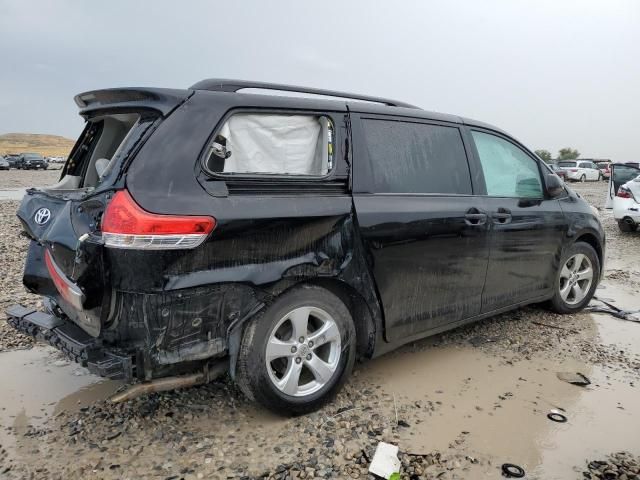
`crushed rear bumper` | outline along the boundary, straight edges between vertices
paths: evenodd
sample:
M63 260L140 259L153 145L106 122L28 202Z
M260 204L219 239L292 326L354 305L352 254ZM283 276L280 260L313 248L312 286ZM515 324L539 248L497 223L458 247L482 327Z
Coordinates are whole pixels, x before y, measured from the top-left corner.
M89 335L72 322L54 315L18 305L13 305L6 310L7 322L19 331L40 340L48 343L62 352L69 358L85 367L94 374L111 379L122 379L129 383L133 380L133 359L131 355L123 354L106 349L100 340Z

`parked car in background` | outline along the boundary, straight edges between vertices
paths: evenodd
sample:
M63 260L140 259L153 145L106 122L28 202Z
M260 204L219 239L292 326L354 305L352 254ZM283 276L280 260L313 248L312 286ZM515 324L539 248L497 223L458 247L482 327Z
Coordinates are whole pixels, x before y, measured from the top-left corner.
M610 177L610 166L611 162L595 162L595 164L602 174L602 176L604 180L608 180Z
M47 157L46 160L50 163L56 163L54 164L60 163L64 163L66 159L63 157L58 157L54 156L52 157Z
M626 232L632 232L637 230L640 223L640 166L638 163L631 162L623 164L612 164L610 168L612 173L609 182L609 186L607 202L607 208L613 208L614 219L616 220L621 231Z
M27 170L32 169L47 169L48 165L46 161L42 155L35 153L25 153L20 155L20 168Z
M247 397L286 415L311 411L330 399L347 379L357 358L372 358L412 341L529 304L548 301L556 313L577 313L589 303L601 278L605 243L604 232L594 208L569 189L535 154L505 132L482 122L428 111L394 100L324 90L211 78L186 89L119 88L117 96L105 91L86 92L74 98L87 125L69 158L57 185L27 190L17 214L30 241L23 279L29 291L43 296L45 312L17 305L6 310L9 323L20 331L45 339L99 375L131 382L148 382L146 389L203 383L227 371ZM245 89L290 91L292 96L245 94Z
M558 167L566 172L566 177L568 180L584 182L587 181L598 181L602 179L602 173L594 163L590 161L572 160L570 161L560 161L557 163Z
M555 164L551 163L552 164L548 164L548 165L551 169L557 175L564 181L566 181L567 177L567 175L566 171L560 168Z
M21 159L20 158L20 154L8 154L5 156L5 160L9 163L11 169L12 168L20 168Z
M8 161L2 156L0 156L0 170L8 170L10 169L10 165Z

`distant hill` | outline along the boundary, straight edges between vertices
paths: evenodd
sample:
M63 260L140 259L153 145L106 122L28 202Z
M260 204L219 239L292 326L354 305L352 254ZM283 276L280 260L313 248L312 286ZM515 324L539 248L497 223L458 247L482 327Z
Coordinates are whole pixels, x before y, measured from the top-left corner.
M13 133L9 133L0 135L0 154L30 152L42 154L44 156L68 156L75 142L75 141L61 136L41 134Z

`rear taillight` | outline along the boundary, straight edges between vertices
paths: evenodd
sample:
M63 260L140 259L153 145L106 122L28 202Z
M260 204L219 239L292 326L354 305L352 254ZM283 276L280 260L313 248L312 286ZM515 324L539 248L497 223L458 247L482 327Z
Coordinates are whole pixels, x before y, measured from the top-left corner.
M631 191L624 187L619 187L616 196L622 198L633 198Z
M574 172L578 172L578 169L570 169L570 171L576 173Z
M83 310L83 305L84 295L78 286L72 283L64 274L55 263L48 249L45 252L45 263L49 274L56 288L64 300L65 300L72 306L78 310Z
M127 190L118 190L105 210L102 221L102 229L104 244L109 247L120 248L157 250L162 249L187 249L199 246L215 228L216 220L209 216L189 216L156 214L145 211L136 203Z

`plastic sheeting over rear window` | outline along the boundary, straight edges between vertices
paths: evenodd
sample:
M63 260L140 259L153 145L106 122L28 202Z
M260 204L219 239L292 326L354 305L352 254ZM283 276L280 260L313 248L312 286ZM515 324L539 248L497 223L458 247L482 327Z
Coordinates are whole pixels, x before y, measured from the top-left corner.
M212 142L207 160L207 168L214 173L231 174L267 174L324 176L331 170L333 162L333 126L327 117L309 115L263 114L234 114L225 123Z

